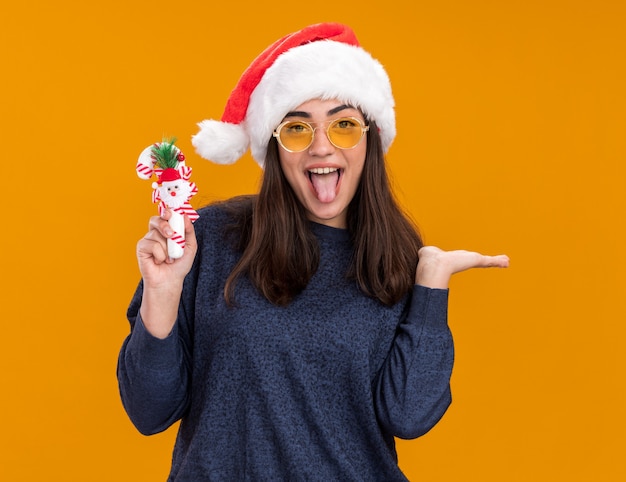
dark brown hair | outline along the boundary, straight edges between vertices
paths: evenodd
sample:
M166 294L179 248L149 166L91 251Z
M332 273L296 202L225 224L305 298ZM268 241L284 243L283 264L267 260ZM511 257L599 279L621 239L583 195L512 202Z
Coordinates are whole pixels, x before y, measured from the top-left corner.
M277 142L273 137L269 143L259 195L236 198L226 203L236 222L228 232L235 235L235 245L243 254L226 281L224 295L229 305L233 306L236 281L244 274L269 301L278 305L286 305L305 288L319 265L319 247L303 207L296 197L280 167ZM371 122L367 138L367 152L360 184L348 208L347 222L354 248L354 256L347 276L356 280L362 292L386 305L392 305L401 299L414 285L419 249L423 244L417 229L399 207L391 190L380 139L375 123Z

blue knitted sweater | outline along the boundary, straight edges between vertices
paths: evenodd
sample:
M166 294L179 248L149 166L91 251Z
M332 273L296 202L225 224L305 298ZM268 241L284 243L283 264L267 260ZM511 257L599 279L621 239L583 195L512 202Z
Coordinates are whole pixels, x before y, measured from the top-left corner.
M222 206L203 208L195 225L199 246L194 266L186 278L176 324L170 336L162 340L151 336L144 327L139 314L142 293L141 282L127 312L132 331L122 346L117 367L122 402L131 420L142 434L159 433L181 418L169 481L406 481L398 465L393 437L414 438L426 433L438 422L450 404L450 379L453 362L453 342L447 323L447 291L415 286L412 292L391 308L361 294L355 282L345 277L353 250L347 231L312 223L321 250L320 266L304 291L284 308L269 303L245 278L236 287L237 307L227 308L223 296L224 283L240 255L224 242L223 227L230 221Z

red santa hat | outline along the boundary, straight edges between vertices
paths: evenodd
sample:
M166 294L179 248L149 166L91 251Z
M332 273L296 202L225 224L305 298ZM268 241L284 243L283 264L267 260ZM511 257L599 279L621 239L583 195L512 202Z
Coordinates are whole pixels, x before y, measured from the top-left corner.
M167 168L163 170L158 178L158 185L162 185L164 181L165 182L176 181L182 178L180 174L177 169L171 168Z
M334 23L322 23L313 25L279 39L259 55L243 74L228 100L221 120L205 120L199 123L200 130L192 139L192 143L200 156L219 164L230 164L242 157L249 148L254 159L263 167L268 143L274 130L288 113L301 104L312 99L337 99L361 110L368 119L375 121L380 133L384 152L388 150L396 134L394 106L394 101L388 76L381 64L361 47L353 31L345 25Z

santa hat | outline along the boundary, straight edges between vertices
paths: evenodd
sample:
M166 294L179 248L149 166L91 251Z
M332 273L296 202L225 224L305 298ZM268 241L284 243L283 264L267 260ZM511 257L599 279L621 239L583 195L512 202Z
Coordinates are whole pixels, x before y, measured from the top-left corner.
M164 182L168 182L180 180L182 178L178 170L173 168L167 168L163 170L158 178L158 185L162 185Z
M394 101L388 76L381 64L360 47L354 32L347 26L335 23L322 23L313 25L279 39L258 56L244 73L228 99L221 121L205 120L199 123L200 130L192 139L192 143L200 156L219 164L231 164L243 156L249 147L254 159L263 167L268 144L274 130L288 113L304 102L314 99L336 99L361 110L367 119L375 121L381 136L383 151L387 151L396 134L395 124Z

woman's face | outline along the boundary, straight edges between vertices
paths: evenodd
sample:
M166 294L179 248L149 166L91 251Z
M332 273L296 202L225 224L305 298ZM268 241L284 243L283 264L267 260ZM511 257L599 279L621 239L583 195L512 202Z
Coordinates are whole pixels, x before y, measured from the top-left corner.
M347 209L357 189L362 173L365 160L367 143L364 135L356 146L350 149L343 149L336 147L329 141L326 131L329 122L344 117L355 117L364 123L364 118L358 109L346 105L336 100L320 100L316 99L304 103L286 115L283 121L304 121L316 128L313 141L309 147L300 152L289 152L279 145L279 158L282 171L298 199L305 209L309 219L315 222L338 228L347 228Z

